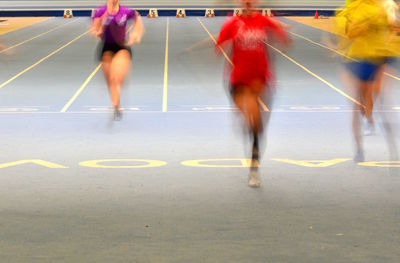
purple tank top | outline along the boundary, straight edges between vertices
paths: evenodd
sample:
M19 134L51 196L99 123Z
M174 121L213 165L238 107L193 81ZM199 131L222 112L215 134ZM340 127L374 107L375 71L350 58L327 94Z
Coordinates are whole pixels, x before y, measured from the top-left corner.
M107 6L105 5L98 8L95 13L94 18L99 18L103 17L103 23L104 31L102 39L108 43L117 44L121 44L125 42L126 30L126 26L129 19L136 20L136 12L128 7L120 6L119 11L115 14L110 15L107 11Z

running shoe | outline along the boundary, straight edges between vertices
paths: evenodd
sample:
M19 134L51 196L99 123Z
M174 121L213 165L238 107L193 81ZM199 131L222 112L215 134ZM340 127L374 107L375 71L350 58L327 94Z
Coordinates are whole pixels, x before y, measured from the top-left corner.
M113 117L114 121L120 121L122 118L122 111L119 109L114 109Z
M261 183L260 178L260 176L257 170L251 170L249 176L248 181L248 185L253 188L259 188Z
M353 159L354 161L354 162L358 163L359 162L363 162L364 160L364 154L363 150L359 149L356 152L356 153Z
M375 135L375 127L374 123L367 120L365 123L364 128L364 136L371 136Z

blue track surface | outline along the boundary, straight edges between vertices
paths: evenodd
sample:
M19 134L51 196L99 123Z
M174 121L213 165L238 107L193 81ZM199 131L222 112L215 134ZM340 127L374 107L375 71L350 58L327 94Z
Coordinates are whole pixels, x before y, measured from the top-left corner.
M351 135L351 102L331 86L350 94L339 79L340 61L332 52L305 39L321 43L322 31L284 19L291 26L293 45L284 55L270 49L275 62L277 79L271 118L261 168L262 188L257 190L246 187L248 168L244 166L249 155L247 134L241 129L241 120L231 104L222 81L224 57L216 57L212 43L199 21L213 34L217 34L225 18L163 18L145 20L146 34L141 45L134 48L133 67L122 93L123 119L119 122L112 122L108 94L101 71L97 72L65 112L60 112L98 66L95 58L97 41L86 32L90 24L90 18L61 19L57 18L0 36L0 43L10 46L61 26L50 32L17 47L9 54L0 54L0 84L13 79L0 89L0 231L1 257L4 262L315 262L398 262L400 238L400 184L399 161L391 162L392 168L383 167L390 158L378 120L382 113L389 117L397 132L400 105L398 80L388 77L385 90L393 101L386 100L376 108L377 136L365 137L366 163L353 163L353 143ZM169 23L168 84L164 86L167 19ZM12 78L43 58L47 58L18 77ZM206 43L190 52L183 52L199 43ZM163 112L163 101L167 102L167 111Z

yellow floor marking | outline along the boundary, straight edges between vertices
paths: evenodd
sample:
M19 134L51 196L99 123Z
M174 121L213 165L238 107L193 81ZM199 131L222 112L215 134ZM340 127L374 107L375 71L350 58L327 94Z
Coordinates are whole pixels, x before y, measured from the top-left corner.
M400 81L400 77L398 77L386 72L384 72L385 75L391 77L392 78Z
M68 109L76 99L82 92L88 84L90 81L95 75L99 70L101 67L102 63L99 63L97 67L95 69L90 75L76 92L73 96L65 105L61 110L60 112L66 112Z
M99 160L91 160L79 162L79 166L92 168L109 169L131 169L154 168L168 165L167 161L158 160L136 159L103 159ZM252 162L250 159L240 158L224 158L220 159L187 160L180 162L182 166L202 168L247 168L252 167ZM309 160L271 159L271 160L305 167L316 168L325 168L349 161L352 159L338 158L339 159L325 160ZM20 160L4 163L0 163L0 169L2 169L29 164L32 164L53 169L67 169L68 167L57 163L38 159L26 159L24 160ZM391 168L400 168L400 161L371 161L369 162L361 162L357 164L361 166ZM128 163L124 165L120 163ZM237 163L235 164L228 164L230 163Z
M167 104L168 100L167 95L168 97L168 54L169 36L169 18L167 18L166 33L166 37L165 56L164 77L163 84L163 95L162 112L167 112Z
M2 17L1 19L7 20L7 21L0 23L0 25L5 25L0 27L0 35L1 35L17 30L36 24L42 22L49 20L52 17Z
M201 21L198 17L197 19L203 28L207 33L214 43L216 46L217 44L217 42L215 38L210 32L207 28ZM220 46L218 46L218 47L227 61L233 66L233 63L229 57L226 53L224 49ZM270 111L266 104L259 98L258 97L258 101L263 110L263 111L268 112Z
M232 158L233 159L225 158L223 159L213 159L193 160L189 160L181 162L181 165L191 167L216 168L247 168L252 166L252 163L250 159ZM225 164L229 162L239 163L237 164Z
M284 17L286 18L293 21L307 25L311 27L335 34L335 28L336 18L334 17L329 17L329 19L314 19L314 17Z
M280 50L265 42L263 42L271 48L290 61L294 64L301 68L308 73L319 80L325 84L329 87L345 97L351 101L364 108L366 107L360 102L355 99L340 89L336 87L332 84L313 72L306 67L285 54Z
M21 160L12 162L4 163L0 164L0 169L5 168L21 165L30 163L42 166L49 168L53 168L58 169L63 168L67 168L67 167L60 165L56 163L46 161L38 159L34 159L30 160Z
M285 163L292 164L305 167L316 168L322 168L332 166L341 163L351 160L352 159L339 158L341 159L323 160L302 160L282 159L272 159L272 160Z
M67 23L65 23L54 28L48 31L42 33L36 36L29 39L23 41L19 43L9 47L0 51L0 55L1 54L19 46L31 41L40 37L44 35L54 31L69 24L73 23L79 20L79 18L74 20L73 20Z
M129 32L133 29L133 25L132 25L127 29L126 33L131 33Z
M306 37L299 34L292 32L288 32L291 34L295 36L303 39L309 42L319 46L323 48L327 49L341 56L351 60L354 61L356 60L354 59L349 57L343 53L333 48L331 48L327 46L314 41Z
M258 102L261 107L262 108L264 112L270 112L269 108L267 106L261 99L262 98L258 98Z
M357 60L348 56L342 52L341 52L336 49L329 47L320 43L314 41L306 37L299 34L292 32L288 32L291 34L295 36L303 39L311 43L319 46L326 49L331 51L335 53L352 61L357 61ZM337 34L333 31L335 30L327 30L310 25L306 23L303 23L304 24L321 30L327 32L334 34ZM399 80L400 80L400 77L398 77L392 74L385 72L384 73L385 75L394 79ZM301 21L297 21L293 19L291 19L297 22L302 23L302 22ZM334 19L336 18L332 18L330 19Z
M81 166L93 168L114 169L131 169L150 168L159 167L167 165L167 162L163 161L155 160L131 159L105 159L103 160L93 160L81 162L78 164ZM135 163L132 165L111 165L101 164L104 163L120 163L122 162L128 162ZM139 164L134 164L136 163L141 163Z
M8 80L4 82L0 85L0 89L4 87L16 79L20 76L27 72L41 63L57 53L68 46L82 37L88 33L89 33L90 30L88 30L75 38L66 44L54 51L49 54L45 57L41 59L35 63L25 69Z
M400 161L382 161L378 162L362 162L357 164L361 166L373 167L377 167L394 168L399 168L400 166Z
M211 39L214 43L216 46L217 44L217 42L215 38L210 32L207 28L201 21L198 17L197 19L203 28L207 33ZM226 60L232 65L233 65L233 63L229 57L221 46L218 46L218 47L221 51Z

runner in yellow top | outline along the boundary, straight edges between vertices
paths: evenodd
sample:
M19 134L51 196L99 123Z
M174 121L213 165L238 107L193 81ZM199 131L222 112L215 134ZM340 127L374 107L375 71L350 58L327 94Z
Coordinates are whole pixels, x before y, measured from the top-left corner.
M337 33L341 36L338 46L341 52L345 54L344 64L346 69L344 76L345 82L349 85L353 92L353 96L366 107L354 104L353 123L353 132L356 144L356 153L354 159L356 161L363 161L364 155L362 144L361 127L360 122L361 120L359 112L366 118L368 127L364 132L371 135L374 131L374 121L372 112L374 101L380 90L380 80L383 73L384 66L390 53L388 45L391 27L387 12L381 0L355 0L342 10L337 13L336 20Z

